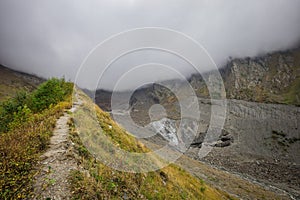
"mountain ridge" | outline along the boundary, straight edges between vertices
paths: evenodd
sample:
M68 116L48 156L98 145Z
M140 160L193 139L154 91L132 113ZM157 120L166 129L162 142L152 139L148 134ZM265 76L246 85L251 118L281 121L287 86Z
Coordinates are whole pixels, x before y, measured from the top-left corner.
M0 102L6 99L15 95L17 91L21 90L30 91L36 89L38 85L45 81L46 80L35 75L30 74L16 71L6 67L2 65L0 65Z
M274 52L251 58L238 58L230 60L227 64L220 68L219 71L223 80L226 92L226 97L229 99L234 99L257 102L287 104L300 105L300 47L289 50ZM209 72L202 75L197 74L193 74L189 77L187 79L198 97L206 98L210 98L209 92L203 77L209 78L210 74ZM95 91L86 90L91 96L95 95L96 103L105 110L110 110L110 102L112 91L103 89L99 89ZM153 98L163 99L167 96L172 96L172 92L157 87L156 91L162 90L165 95L160 97L153 89L153 84L146 87L144 86L135 91L151 91ZM118 92L115 93L126 93L130 91ZM133 93L133 99L135 94Z

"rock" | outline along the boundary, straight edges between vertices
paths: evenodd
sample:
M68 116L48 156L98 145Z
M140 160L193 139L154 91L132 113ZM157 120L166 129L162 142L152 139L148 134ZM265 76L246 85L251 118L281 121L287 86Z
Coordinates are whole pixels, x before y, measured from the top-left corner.
M221 136L221 141L226 142L224 141L229 141L233 142L233 136L231 135L227 135L225 136Z
M230 146L231 142L232 141L228 140L226 141L222 142L224 141L216 143L214 146L217 147L225 147Z

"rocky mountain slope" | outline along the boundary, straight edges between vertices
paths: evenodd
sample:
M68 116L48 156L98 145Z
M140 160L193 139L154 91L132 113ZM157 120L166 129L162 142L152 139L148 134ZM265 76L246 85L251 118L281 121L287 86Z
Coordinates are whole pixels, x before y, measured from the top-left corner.
M263 102L285 103L288 104L300 105L300 49L296 49L290 51L273 53L266 56L252 59L238 60L232 61L230 71L231 69L231 75L227 76L225 80L229 98L241 99L245 100Z
M300 136L299 131L300 123L300 111L299 107L286 105L270 104L241 101L242 100L229 100L227 106L227 111L225 124L223 128L224 135L221 135L219 141L215 144L215 148L204 158L199 158L197 154L198 150L194 146L186 155L210 164L258 181L267 185L283 189L296 198L300 198L300 184L299 180L300 162ZM202 106L203 117L200 124L205 128L199 134L199 138L196 142L201 143L201 139L206 133L210 123L211 105L207 104Z
M209 144L214 149L204 158L198 156L199 151L202 147L205 137L209 137L208 129L211 125L212 106L217 107L221 106L208 100L199 98L201 117L198 123L197 133L189 149L185 154L190 157L234 174L238 174L243 177L262 184L269 189L273 187L286 192L294 198L300 198L300 184L299 180L300 162L300 136L299 131L300 123L300 108L292 105L272 104L250 102L239 100L227 100L227 110L225 122L221 135ZM182 119L172 112L167 112L167 117L163 116L156 119L150 119L148 111L152 109L149 105L143 109L144 102L137 100L133 106L134 110L129 111L134 123L143 128L138 128L129 121L125 117L129 110L113 110L112 115L115 119L121 120L120 123L134 132L142 131L157 134L147 138L145 143L156 144L158 149L170 144L180 150L178 142L183 140L185 144L189 144L186 135L192 136L189 130L194 129L195 124L192 120ZM185 166L187 170L191 170L187 162ZM188 128L181 131L180 126Z
M31 91L37 88L38 85L44 81L45 80L36 76L11 70L11 69L5 67L1 65L0 66L0 101L2 101L8 98L13 96L16 92L20 90L24 90Z
M250 58L232 59L223 67L219 70L223 80L226 92L227 99L234 99L264 103L274 103L300 105L300 48L296 48L288 51L270 53L259 57ZM175 96L170 90L162 86L158 83L141 89L136 90L132 96L131 104L139 98L146 98L149 104L160 103L164 103L167 105L176 101ZM193 88L197 96L201 98L209 98L210 95L203 77L196 73L187 79ZM111 92L104 90L98 90L95 92L88 91L95 94L97 104L105 110L111 110L110 106ZM173 80L165 83L171 87L175 87L180 91L185 91L183 84L177 83L175 85ZM207 73L203 75L208 81L212 73Z
M275 188L288 194L292 199L300 198L300 185L299 181L300 161L300 134L299 130L300 112L299 108L300 80L300 48L288 51L271 53L257 58L235 59L231 60L225 67L220 70L224 83L228 100L226 102L226 116L222 134L211 145L215 148L204 158L200 158L197 153L201 147L204 139L210 126L212 113L212 106L219 106L209 99L209 94L202 77L197 75L191 76L189 80L197 95L201 114L195 139L191 144L191 148L185 153L190 157L223 170L233 173L269 188ZM136 90L131 97L129 103L122 100L126 94L118 93L119 101L115 102L117 106L112 110L110 103L111 92L99 90L96 94L96 103L105 110L111 111L112 116L117 119L128 113L135 124L151 131L156 130L158 134L145 140L150 143L154 143L161 147L170 143L176 143L181 136L178 131L181 118L181 111L178 98L187 98L185 85L173 81L168 83L171 89L164 87L158 83ZM151 118L151 109L158 104L164 107L165 114L155 119ZM175 96L172 89L177 89L179 96ZM194 127L191 123L184 122L187 127ZM130 129L138 131L134 125ZM203 75L210 77L210 73ZM124 121L127 125L131 122Z
M272 53L258 57L251 58L235 59L230 60L227 65L220 70L225 86L227 98L232 99L237 99L249 101L272 103L278 103L300 105L300 48L292 50ZM190 78L190 82L200 96L204 97L208 97L208 92L202 78L198 75L194 75Z

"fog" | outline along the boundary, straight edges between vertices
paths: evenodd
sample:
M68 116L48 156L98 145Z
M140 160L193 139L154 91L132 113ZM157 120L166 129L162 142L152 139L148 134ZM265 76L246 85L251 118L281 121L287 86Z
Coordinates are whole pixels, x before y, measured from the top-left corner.
M0 63L10 68L44 77L66 77L66 79L74 80L79 69L84 60L97 45L113 35L132 29L146 27L160 27L174 30L182 33L192 38L204 47L219 68L227 61L229 56L234 57L243 57L254 56L264 53L291 48L299 44L300 38L300 0L253 0L249 1L243 0L160 0L101 0L97 1L87 0L82 1L68 0L47 0L43 1L35 0L20 1L16 0L0 0ZM123 57L111 66L103 75L103 80L98 88L112 89L122 76L138 65L150 63L160 63L172 67L185 77L194 72L191 66L181 59L166 52L151 50L147 50L133 53ZM122 84L121 89L127 89L134 88L142 84L141 80L145 81L171 79L170 73L159 73L137 70L138 72L131 71L131 81ZM89 74L85 72L84 81L79 82L81 87L93 88L95 80L90 80ZM106 66L97 66L101 69ZM209 66L204 70L210 70ZM139 80L134 80L135 76Z

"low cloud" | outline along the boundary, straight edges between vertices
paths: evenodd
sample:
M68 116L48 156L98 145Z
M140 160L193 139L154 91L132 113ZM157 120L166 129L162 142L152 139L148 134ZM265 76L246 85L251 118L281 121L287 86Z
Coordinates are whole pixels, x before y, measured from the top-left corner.
M204 46L219 67L225 63L229 56L236 57L255 56L261 53L287 49L299 44L300 34L300 28L299 24L300 18L300 0L254 0L250 1L222 0L192 0L188 1L158 0L149 1L143 0L102 0L98 1L48 0L44 1L32 0L23 1L13 0L1 0L0 5L0 63L14 69L39 75L43 77L64 76L68 79L74 80L80 65L91 50L98 44L112 35L130 29L142 27L162 27L179 31L193 38ZM186 63L164 53L146 52L132 54L111 66L104 77L104 82L98 86L110 90L123 74L138 64L149 62L162 62L173 67L185 76L192 72L191 67ZM122 90L138 86L141 82L133 80L130 84L122 84ZM149 72L136 74L141 81L149 77ZM153 71L153 78L159 79L172 78L161 73L157 77ZM86 82L82 82L82 87L89 87L89 78L87 73Z

